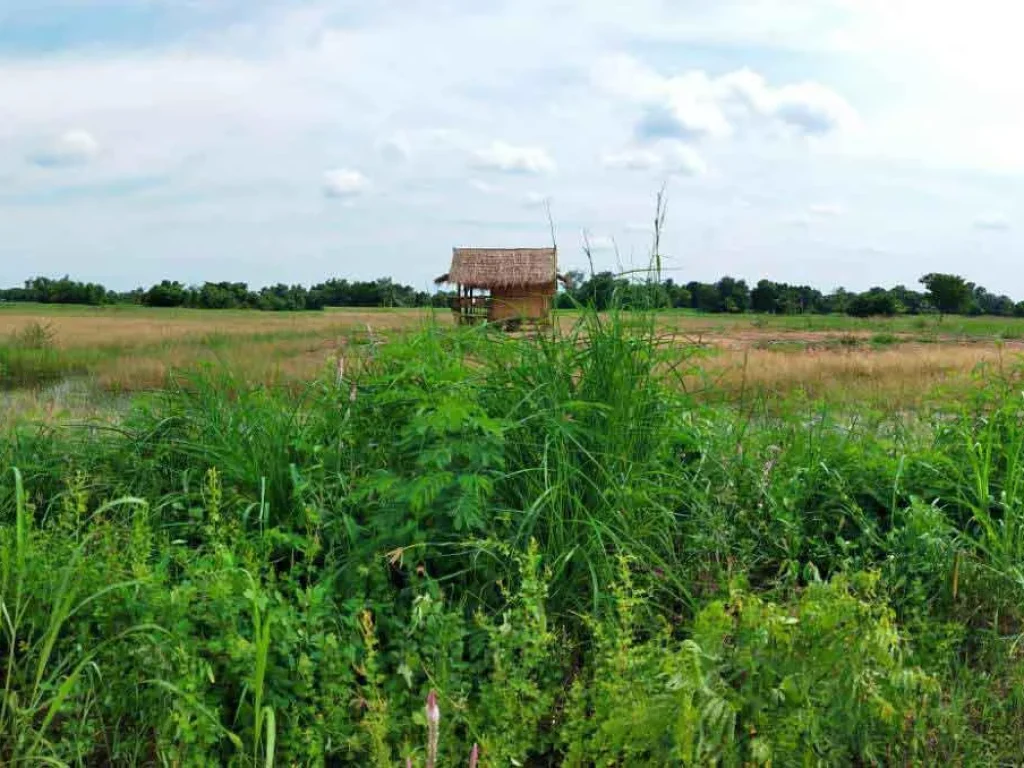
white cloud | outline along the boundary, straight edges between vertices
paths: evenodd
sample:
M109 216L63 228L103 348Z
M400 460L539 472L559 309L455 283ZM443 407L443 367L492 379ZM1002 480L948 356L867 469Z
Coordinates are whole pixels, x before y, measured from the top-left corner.
M975 229L986 231L1008 231L1011 227L1010 222L1004 214L986 214L976 218L974 222Z
M403 134L396 134L377 141L376 148L381 157L389 162L396 163L404 162L410 159L412 155L412 149L408 138Z
M555 170L554 162L543 148L526 146L515 146L499 140L493 142L489 147L479 150L474 154L473 164L478 170L536 175L550 173Z
M857 288L911 281L927 270L957 271L971 252L970 279L1024 296L1024 277L1009 270L1017 238L990 232L979 252L972 219L1024 194L1024 81L1017 73L1023 60L1014 11L1005 0L980 0L968 5L920 0L637 0L628 7L602 0L470 4L403 2L400 15L370 3L352 18L340 0L269 1L237 5L237 25L200 28L186 36L162 29L145 37L0 55L0 285L25 279L23 253L33 253L33 270L97 279L119 287L167 276L190 280L247 278L253 284L318 280L336 268L363 279L386 273L416 285L431 278L453 242L521 243L548 239L545 218L521 207L530 188L555 196L567 269L584 263L573 243L584 226L621 235L630 247L649 237L623 231L623 223L649 220L653 195L673 166L679 174L713 168L699 182L671 185L664 250L679 254L695 279L714 279L724 273ZM68 128L86 129L103 145L91 161L57 174L26 163ZM356 167L366 184L322 185L361 205L342 230L315 194L324 169ZM858 212L857 231L808 207L839 195ZM100 7L109 0L52 2L54 24L76 24L70 6ZM788 213L803 214L813 238L782 224ZM861 255L862 241L904 258ZM337 254L372 251L376 258L339 261ZM611 268L608 249L594 253L598 269ZM637 128L645 118L657 136L641 137ZM494 149L492 137L520 146ZM139 178L157 179L157 186L132 185ZM487 174L466 168L483 160ZM123 252L146 254L127 263ZM738 195L757 202L741 208Z
M728 137L741 130L784 128L801 135L823 136L855 126L858 114L841 95L821 84L809 81L772 87L760 73L743 68L714 78L702 70L692 70L676 76L662 76L629 57L619 55L604 60L595 67L594 76L596 83L610 93L638 106L641 114L635 124L635 133L642 142L676 138L687 142Z
M819 83L811 81L783 85L777 88L770 86L760 74L748 69L741 69L711 81L711 89L724 108L740 122L766 121L769 125L785 126L800 134L811 136L820 136L855 127L858 121L856 112L841 95Z
M602 156L602 163L606 168L618 170L651 170L661 165L661 157L656 153L648 149L638 148L631 148L617 152L607 153Z
M691 147L677 141L663 141L657 143L652 147L629 147L616 152L606 153L601 158L602 164L605 168L616 170L639 171L655 171L668 174L687 176L700 176L707 172L707 166L700 154Z
M688 141L709 138L722 138L731 135L734 129L718 104L696 93L690 92L688 83L679 83L657 101L646 105L636 128L637 135L643 139L680 139Z
M597 86L609 94L638 103L652 102L664 96L666 79L634 58L624 54L600 57L592 69L592 79Z
M784 86L769 96L769 106L767 114L803 134L811 136L821 136L855 126L858 119L856 112L840 95L820 84L811 82L794 85Z
M365 191L369 184L365 176L359 171L350 169L337 169L326 171L323 176L323 189L325 196L333 198L350 198L360 195Z
M686 176L701 176L707 172L707 167L702 157L693 148L678 142L669 142L663 148L662 153L664 168L668 173Z
M83 130L69 130L54 140L46 147L31 153L29 158L34 164L44 167L62 167L86 164L96 157L100 150L99 143L91 133Z

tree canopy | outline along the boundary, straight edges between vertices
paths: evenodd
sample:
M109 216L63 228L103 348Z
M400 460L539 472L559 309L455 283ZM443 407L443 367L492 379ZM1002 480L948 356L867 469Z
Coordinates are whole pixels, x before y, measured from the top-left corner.
M929 273L922 277L919 282L924 285L927 291L927 298L931 305L941 314L957 314L966 311L969 307L976 287L958 275L939 273ZM982 290L987 295L987 291Z
M606 270L589 276L579 271L570 271L570 287L559 294L556 305L564 309L584 304L602 310L612 306L677 308L712 313L826 314L842 313L860 317L905 314L962 314L1024 317L1024 304L951 274L930 273L919 279L926 291L916 291L901 284L889 289L877 286L856 294L841 287L826 293L814 287L761 279L751 288L745 279L727 275L714 282L689 281L684 284L670 278L659 282L631 279ZM194 286L166 278L151 286L120 293L95 283L75 281L66 275L60 278L36 277L15 288L0 290L0 301L101 305L129 302L146 306L279 311L319 310L328 307L447 307L452 293L420 291L386 277L365 281L334 277L311 286L279 284L255 289L240 281L205 282Z

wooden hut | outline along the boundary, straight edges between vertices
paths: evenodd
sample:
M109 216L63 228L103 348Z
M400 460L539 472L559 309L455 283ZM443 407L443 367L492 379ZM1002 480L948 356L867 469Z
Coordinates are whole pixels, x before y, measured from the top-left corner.
M508 328L516 328L524 322L536 324L548 324L559 280L567 282L557 271L557 252L554 247L544 248L454 248L449 272L435 279L437 284L454 284L457 292L452 302L452 308L458 323L471 323L485 321L499 323Z

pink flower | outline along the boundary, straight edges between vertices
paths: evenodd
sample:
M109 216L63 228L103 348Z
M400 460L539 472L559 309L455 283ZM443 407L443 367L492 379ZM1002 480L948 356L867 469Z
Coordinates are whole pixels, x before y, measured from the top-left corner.
M428 727L428 750L426 768L435 768L437 756L439 740L439 732L440 712L437 700L437 694L432 688L428 694L426 704L426 715Z

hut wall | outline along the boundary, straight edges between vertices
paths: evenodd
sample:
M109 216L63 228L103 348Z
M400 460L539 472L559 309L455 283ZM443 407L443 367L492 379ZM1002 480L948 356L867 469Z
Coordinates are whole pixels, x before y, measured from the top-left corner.
M557 286L553 283L549 286L543 286L495 288L491 290L491 305L489 316L492 321L498 321L517 318L532 319L542 319L547 317L551 309Z

